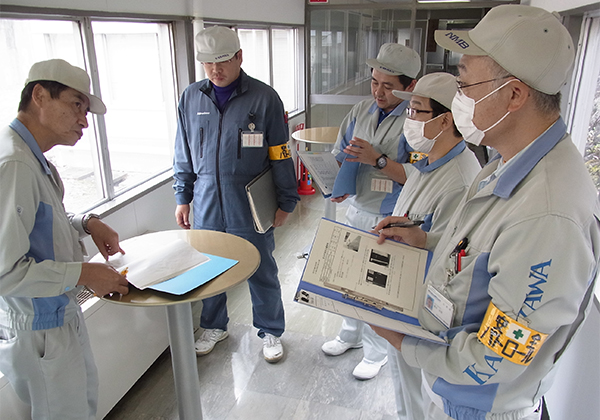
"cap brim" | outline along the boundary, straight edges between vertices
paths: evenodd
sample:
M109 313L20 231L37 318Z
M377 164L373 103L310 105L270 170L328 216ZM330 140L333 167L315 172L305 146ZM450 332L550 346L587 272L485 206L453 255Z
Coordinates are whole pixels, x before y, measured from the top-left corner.
M208 54L197 52L196 58L198 62L205 63L217 63L226 61L231 59L236 55L237 51L229 53L213 54Z
M388 75L394 75L394 76L404 74L401 72L395 71L387 67L375 59L368 59L367 58L366 63L368 66L381 72Z
M436 43L446 49L455 52L468 55L487 56L488 54L483 50L474 44L469 35L469 30L436 30L434 35Z
M410 92L403 91L397 90L393 90L392 92L394 96L404 100L409 100L412 98L413 94Z
M83 94L87 96L90 102L90 112L96 114L105 114L107 110L105 104L97 97L93 95L84 93L82 92Z

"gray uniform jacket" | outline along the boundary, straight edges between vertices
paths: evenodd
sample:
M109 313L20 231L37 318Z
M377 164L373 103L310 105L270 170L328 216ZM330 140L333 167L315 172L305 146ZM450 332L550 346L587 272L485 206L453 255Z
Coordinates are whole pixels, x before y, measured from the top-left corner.
M386 154L388 158L399 163L408 162L411 149L402 135L404 122L406 118L405 110L408 106L409 101L403 101L378 125L380 112L374 99L369 99L360 102L353 107L342 122L336 143L332 152L340 163L348 156L343 150L355 136L369 142L379 153ZM347 199L348 203L360 210L375 214L390 215L400 192L402 188L401 184L394 183L392 193L371 190L371 183L374 178L381 178L390 179L377 169L369 165L359 164L355 177L356 181L356 193ZM343 167L337 177L344 177Z
M408 217L412 220L420 220L424 221L420 228L428 232L426 248L430 250L434 249L455 210L475 177L479 172L481 168L474 154L466 146L465 142L461 141L443 157L428 165L427 157L413 164L403 164L407 178L394 209L393 215Z
M0 133L0 237L3 244L0 248L0 325L11 328L38 330L59 327L73 318L80 309L75 299L76 287L81 271L83 253L79 238L83 231L81 217L75 218L65 213L62 201L64 193L63 184L54 166L46 160L34 138L21 122L16 119Z
M498 160L491 162L480 173L454 214L436 248L426 281L428 285L434 286L454 304L453 323L448 330L425 309L421 309L419 318L422 325L432 331L448 337L451 344L447 347L409 337L403 341L401 354L409 365L423 369L426 385L442 399L445 413L456 419L516 419L531 410L549 388L560 358L584 320L592 298L600 251L600 209L597 192L583 163L581 155L571 141L563 121L559 120L520 154L500 176L478 191L478 183L496 170ZM517 362L526 360L527 355L514 354L511 347L497 348L501 355L482 344L490 339L490 334L481 341L478 336L487 308L492 304L507 316L534 331L530 338L542 333L548 336L536 355L525 365ZM452 252L464 237L469 240L461 271L456 274Z

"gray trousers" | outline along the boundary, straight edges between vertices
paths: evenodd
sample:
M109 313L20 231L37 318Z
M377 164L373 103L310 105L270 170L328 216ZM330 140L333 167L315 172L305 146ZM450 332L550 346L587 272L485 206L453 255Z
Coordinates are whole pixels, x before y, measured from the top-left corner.
M421 387L422 381L421 370L413 367L407 364L399 351L388 343L388 361L394 386L398 418L401 420L424 420L423 403L423 399Z
M31 407L32 418L36 420L95 420L98 400L98 377L83 316L80 310L77 316L63 326L46 330L33 331L29 330L16 330L0 326L0 371L5 375L19 397Z

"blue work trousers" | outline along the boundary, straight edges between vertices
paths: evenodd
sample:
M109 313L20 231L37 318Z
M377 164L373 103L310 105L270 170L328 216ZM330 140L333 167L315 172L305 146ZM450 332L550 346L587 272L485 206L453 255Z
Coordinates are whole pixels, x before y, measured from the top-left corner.
M266 332L278 337L283 334L285 327L284 309L281 297L281 290L278 275L278 268L273 253L275 247L274 236L274 229L272 228L264 234L260 234L254 231L227 229L228 233L244 238L256 246L260 254L261 262L258 269L248 280L252 303L253 319L253 325L259 329L258 336L263 337ZM201 315L200 326L205 329L218 329L227 330L227 325L229 320L227 310L227 299L226 292L222 294L203 300L203 306Z

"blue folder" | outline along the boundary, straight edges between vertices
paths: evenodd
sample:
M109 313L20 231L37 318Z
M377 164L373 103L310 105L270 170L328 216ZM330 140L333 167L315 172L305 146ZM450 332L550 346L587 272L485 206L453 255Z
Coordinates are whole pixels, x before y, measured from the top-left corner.
M170 279L148 287L148 288L159 291L178 295L182 295L208 282L229 269L238 263L239 261L204 253L203 254L210 258L210 260L182 274Z

